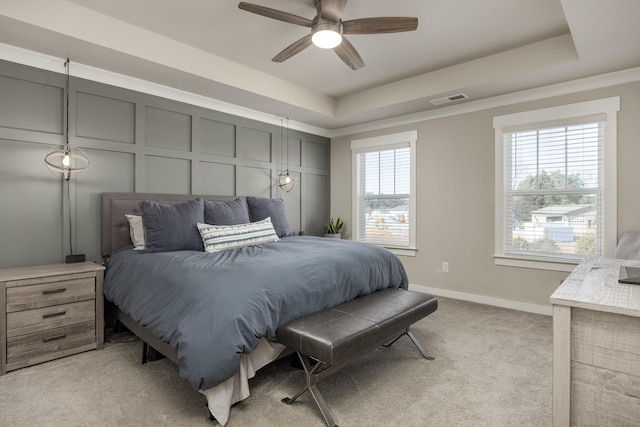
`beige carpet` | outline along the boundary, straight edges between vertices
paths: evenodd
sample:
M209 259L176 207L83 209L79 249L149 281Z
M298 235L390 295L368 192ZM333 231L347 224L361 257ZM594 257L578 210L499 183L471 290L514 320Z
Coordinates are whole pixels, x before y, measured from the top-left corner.
M357 360L318 385L339 426L551 426L552 319L548 317L442 298L438 311L414 325L412 329L434 361L424 360L406 336L389 348L380 348ZM141 342L107 343L103 351L92 351L9 373L0 378L0 426L212 426L205 407L206 399L178 376L177 367L165 359L144 365L140 364ZM298 390L304 379L304 373L290 366L290 360L284 359L262 369L251 382L252 396L233 408L228 426L323 426L324 422L308 392L291 406L280 403L280 399Z

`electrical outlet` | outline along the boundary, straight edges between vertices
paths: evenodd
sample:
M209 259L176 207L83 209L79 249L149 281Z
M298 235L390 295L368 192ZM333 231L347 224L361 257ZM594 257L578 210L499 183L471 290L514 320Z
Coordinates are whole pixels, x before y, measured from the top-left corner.
M442 272L446 272L445 273L449 272L449 263L447 262L442 262Z

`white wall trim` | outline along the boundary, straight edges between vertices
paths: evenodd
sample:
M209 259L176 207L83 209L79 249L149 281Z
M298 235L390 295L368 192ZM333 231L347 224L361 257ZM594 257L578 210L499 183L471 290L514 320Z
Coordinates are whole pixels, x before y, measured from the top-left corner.
M410 284L408 290L449 298L499 307L543 315L552 316L552 305L547 306L527 303L480 295L448 290L439 288L428 287L420 285Z
M447 117L525 102L537 100L622 84L640 81L640 67L629 69L531 89L445 107L331 130L291 120L289 128L329 138L334 138L367 131L377 130ZM73 62L71 70L73 76L166 98L279 126L280 117L255 110L136 78ZM6 44L0 42L0 59L59 73L64 73L64 58L60 58Z
M411 131L403 132L356 140L351 141L351 150L361 150L370 151L374 149L382 149L389 146L396 146L400 143L405 142L411 143L417 141L417 130L413 130Z
M129 76L75 62L71 59L70 75L80 78L173 100L261 122L279 126L281 117L193 93ZM60 58L36 52L6 44L0 42L0 59L36 68L59 73L65 73L64 63L66 58ZM327 137L329 130L291 120L288 128L316 135Z
M336 129L329 132L329 137L334 138L362 132L384 129L396 126L406 125L494 108L543 99L623 84L640 81L640 67L584 78L507 94L432 110L428 110L411 114Z

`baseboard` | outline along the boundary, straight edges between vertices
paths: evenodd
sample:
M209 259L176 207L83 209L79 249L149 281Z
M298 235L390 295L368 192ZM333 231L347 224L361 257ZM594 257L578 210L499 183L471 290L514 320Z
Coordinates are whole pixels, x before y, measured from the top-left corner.
M431 294L431 295L438 296L494 306L516 310L538 314L552 316L552 307L515 301L455 291L418 285L410 284L409 289L413 291Z

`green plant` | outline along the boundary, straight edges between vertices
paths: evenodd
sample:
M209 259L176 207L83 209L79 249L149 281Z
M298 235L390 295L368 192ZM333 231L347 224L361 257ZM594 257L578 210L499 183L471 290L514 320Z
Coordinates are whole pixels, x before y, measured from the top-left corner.
M337 217L334 221L334 218L330 218L330 220L328 224L324 224L324 230L325 234L340 234L344 224L343 220L339 217Z

